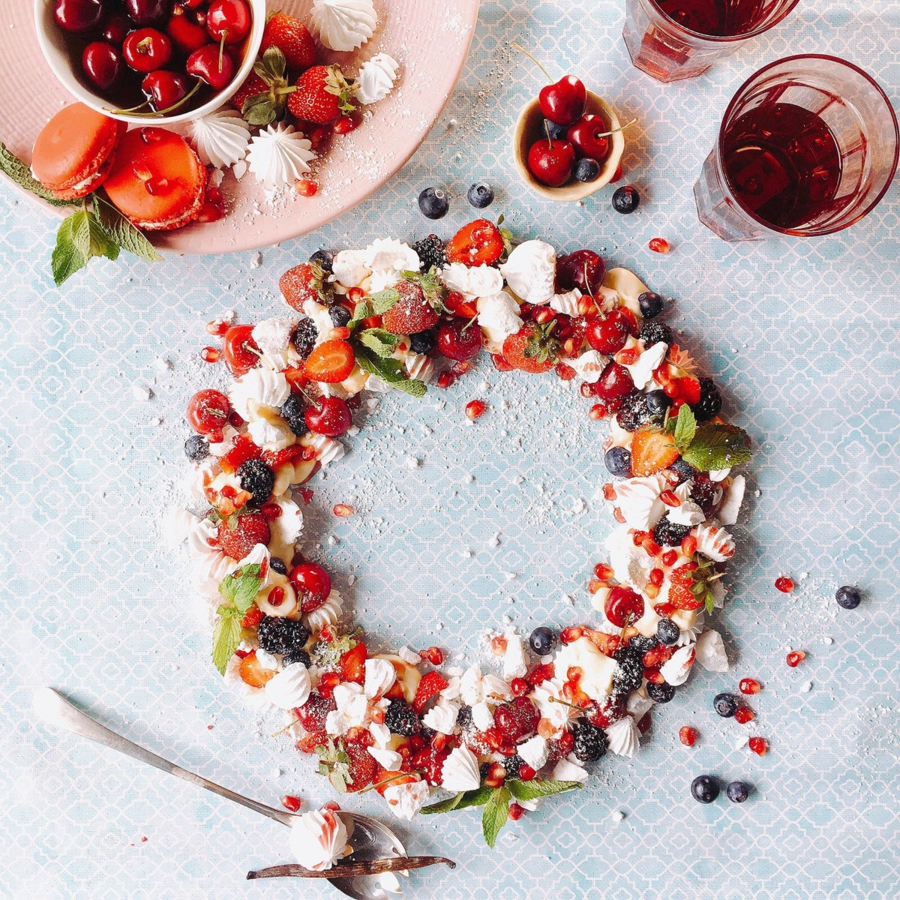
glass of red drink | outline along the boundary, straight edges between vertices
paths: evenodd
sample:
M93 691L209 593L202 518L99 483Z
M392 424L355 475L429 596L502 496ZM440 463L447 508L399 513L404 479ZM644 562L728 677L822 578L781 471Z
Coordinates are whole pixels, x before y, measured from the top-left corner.
M798 0L626 0L626 17L623 38L635 66L660 81L667 82L695 77L706 71L716 60L729 55L747 40L773 27L792 11Z
M876 206L889 187L897 167L900 144L896 114L882 88L864 71L841 59L823 55L799 55L775 61L755 73L736 93L725 112L716 144L704 163L694 194L700 221L726 241L761 240L777 235L812 236L833 233L854 224Z

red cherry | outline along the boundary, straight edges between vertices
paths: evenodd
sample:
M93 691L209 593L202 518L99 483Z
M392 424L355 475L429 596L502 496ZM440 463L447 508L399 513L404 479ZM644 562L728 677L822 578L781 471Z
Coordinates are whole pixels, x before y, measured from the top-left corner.
M619 696L616 700L609 698L602 704L596 701L591 701L590 705L585 708L585 715L589 722L597 727L607 728L624 717L625 713L625 699Z
M575 159L574 147L566 141L555 141L549 138L542 138L534 143L531 147L528 154L528 169L535 178L542 183L552 187L557 187L563 185L570 179Z
M171 59L173 50L170 38L162 32L153 28L142 28L128 34L123 44L123 55L127 64L137 72L148 73L165 67Z
M319 406L306 409L305 418L307 426L315 433L330 437L337 437L346 433L352 424L352 418L347 404L343 399L336 397L324 397L319 399Z
M142 90L151 102L152 107L158 111L169 110L178 105L189 94L190 86L185 76L168 70L159 70L150 73L144 78L141 84Z
M105 22L100 33L100 37L105 41L117 47L121 47L131 27L128 21L124 16L118 15L112 15Z
M121 57L118 50L109 43L98 41L87 44L82 55L82 68L87 78L101 91L106 91L115 84L121 74Z
M609 125L602 115L584 114L568 131L567 138L583 156L601 161L607 156L609 149Z
M208 44L190 54L185 67L188 74L201 79L211 86L215 90L222 90L230 83L234 76L235 70L235 64L228 52L222 53L219 46L215 44Z
M207 12L207 32L214 41L231 45L239 43L245 39L251 29L251 14L247 3L242 0L215 0L210 5Z
M539 102L542 114L553 123L560 125L572 125L583 115L586 104L586 90L582 81L568 74L556 82L542 88L539 95Z
M235 376L240 377L256 366L259 361L258 348L252 337L253 325L239 325L231 327L225 334L223 345L224 360L229 369Z
M534 703L526 697L516 697L511 701L503 704L496 709L494 715L495 726L504 738L514 743L531 736L535 733L540 719L540 713Z
M597 397L608 401L619 400L634 391L634 382L627 369L615 362L609 362L595 386L594 392Z
M557 287L560 293L577 288L586 294L594 295L600 286L607 267L602 257L594 251L582 249L558 258L556 271Z
M612 588L605 602L604 607L607 618L614 626L624 628L627 624L632 624L642 617L644 613L644 599L629 587L617 586Z
M68 32L74 33L86 31L97 26L102 18L103 12L102 0L56 0L54 8L54 18L59 27Z
M591 318L587 327L586 336L588 342L592 349L607 355L613 355L623 348L630 334L629 323L626 317L618 310L612 310Z
M188 54L208 44L208 36L205 28L182 13L173 15L166 27L166 31L178 48L184 53ZM176 10L181 8L176 6Z
M205 389L194 394L188 403L187 412L187 420L191 427L200 434L211 434L222 429L227 422L230 411L230 403L227 397L221 392L210 389Z
M289 580L301 599L302 613L308 613L320 608L326 601L331 591L331 580L327 571L320 565L313 563L303 563L294 567L289 574Z
M138 26L143 26L159 24L166 20L172 11L173 5L172 0L126 0L125 4L127 13Z
M482 336L481 329L476 326L465 328L453 323L444 323L439 329L436 342L439 352L447 358L459 361L467 360L476 356L482 347Z

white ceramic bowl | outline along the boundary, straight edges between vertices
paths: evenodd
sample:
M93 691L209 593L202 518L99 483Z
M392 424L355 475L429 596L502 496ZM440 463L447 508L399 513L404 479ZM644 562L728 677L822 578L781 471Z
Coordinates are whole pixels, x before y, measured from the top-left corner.
M196 119L221 107L237 90L251 72L260 47L266 20L266 0L248 0L253 18L251 30L247 40L245 57L231 84L202 106L190 111L168 116L135 116L112 111L108 100L88 88L78 76L79 61L72 58L66 45L64 34L54 20L54 0L35 0L34 15L37 37L45 59L58 80L75 99L114 119L138 125L159 124L169 124Z

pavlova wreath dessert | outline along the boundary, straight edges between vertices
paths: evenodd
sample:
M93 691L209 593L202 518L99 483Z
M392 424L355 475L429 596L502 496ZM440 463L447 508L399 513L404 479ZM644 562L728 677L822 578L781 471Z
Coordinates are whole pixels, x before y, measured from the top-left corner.
M509 232L482 218L463 227L446 245L433 234L413 244L378 239L364 249L319 253L282 275L279 285L290 310L255 325L209 323L224 345L202 351L207 362L223 361L236 378L226 393L203 389L190 400L187 419L196 433L186 443L195 513L184 517L203 595L214 623L212 656L215 666L254 703L283 712L299 751L316 755L319 769L340 793L376 789L400 818L482 806L484 838L491 846L507 818L518 818L548 795L579 788L603 755L634 756L654 704L670 702L696 663L718 672L728 668L722 640L705 619L725 598L721 577L736 548L728 529L737 519L746 482L731 470L751 458L748 435L720 417L721 399L712 379L698 377L693 360L659 319L665 302L626 269L607 270L601 257L588 249L562 255L541 239L513 245ZM363 634L345 624L343 602L324 567L297 555L306 482L346 452L339 438L351 432L361 392L395 388L419 397L431 381L448 388L484 348L498 370L556 374L594 402L589 415L611 422L604 463L615 480L603 489L618 524L606 541L607 562L597 564L590 585L594 609L590 623L520 635L512 627L492 637L492 662L439 671L444 656L438 648L371 654ZM339 840L309 841L304 865L331 866ZM338 504L333 513L352 516L353 510Z

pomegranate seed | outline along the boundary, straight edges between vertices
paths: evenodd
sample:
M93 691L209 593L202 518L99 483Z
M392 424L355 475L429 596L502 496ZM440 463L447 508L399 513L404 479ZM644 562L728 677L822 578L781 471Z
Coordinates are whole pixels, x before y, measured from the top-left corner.
M569 366L563 363L557 363L555 367L555 373L562 381L570 381L574 379L576 375L575 370Z
M333 512L335 516L347 518L354 515L355 511L354 507L344 504L336 504L333 508Z
M504 656L507 650L507 639L503 636L494 636L491 640L491 649L494 656Z
M689 535L683 539L681 546L682 552L684 555L689 557L695 554L698 546L696 537Z
M372 721L378 724L383 724L385 717L385 711L378 707L373 707L369 714Z
M606 417L607 413L607 409L605 405L601 403L596 403L590 409L588 415L591 420L598 421Z
M437 383L438 387L443 388L448 388L454 384L456 377L451 371L444 371L438 376Z
M269 521L279 518L283 512L282 507L276 503L265 503L260 510L261 514Z
M243 418L236 412L232 411L229 416L228 420L230 425L236 429L240 428L245 423Z
M545 680L550 680L555 677L555 668L553 663L537 665L529 674L527 680L533 686L541 685Z
M681 505L681 501L673 491L669 490L665 490L659 495L659 499L666 505L672 508L676 508Z
M627 366L634 365L640 356L640 351L636 348L631 348L629 349L620 351L615 358L620 365Z
M661 586L650 583L645 586L644 592L651 600L655 600L658 596L660 592Z
M227 484L223 486L220 492L223 497L233 500L237 494L237 490L231 485Z
M333 812L337 812L341 810L340 805L335 801L329 801L324 804L322 808L324 810L328 810Z
M201 360L207 363L216 363L220 360L221 352L217 349L213 347L205 347L200 353Z
M285 808L291 812L296 812L300 809L301 803L300 799L295 796L290 795L286 795L281 798L281 803Z
M677 561L678 557L678 552L674 550L670 550L665 552L662 556L662 561L665 566L671 567Z
M775 580L775 589L787 594L792 592L795 587L795 583L789 576L782 576Z
M761 684L757 680L750 678L743 678L739 684L739 689L743 694L748 695L758 694L762 688Z
M650 573L649 577L650 583L658 587L662 585L664 578L664 571L658 568L654 568Z
M682 726L679 732L679 738L682 744L689 747L694 745L698 736L698 732L692 726Z
M751 721L755 718L755 715L749 707L743 706L739 706L734 715L735 720L740 724L745 724Z
M267 598L269 604L274 607L279 607L284 602L285 592L283 588L279 586L276 586L271 589Z
M798 666L806 657L805 651L801 650L795 650L797 651L792 651L787 654L786 661L788 666L793 668Z
M214 320L206 324L206 331L210 334L216 336L223 336L228 331L230 327L229 323L219 320Z
M309 505L313 499L314 493L311 489L304 488L299 491L305 505Z
M760 756L764 756L768 749L768 743L766 739L761 737L751 737L748 742L749 748L755 753Z
M599 592L602 589L609 587L607 580L591 579L588 584L588 592L593 595Z
M615 508L613 512L613 516L615 520L621 524L625 524L626 522L625 516L619 508Z
M466 415L469 419L474 420L478 419L485 413L487 406L484 401L475 399L469 402L465 408Z
M349 328L345 327L340 327L331 329L330 339L338 339L345 340L349 339L351 333Z
M658 668L654 667L644 668L644 677L648 682L656 684L662 684L665 680Z
M581 626L568 626L561 631L560 638L562 644L568 644L573 642L584 636L585 632L584 628Z
M603 491L604 499L608 501L612 501L616 499L617 495L615 487L612 483L606 483L603 487Z
M594 568L594 574L599 579L608 581L614 577L614 571L610 565L603 563L598 563Z
M518 778L523 781L533 780L537 774L534 768L526 764L520 766Z
M641 734L646 734L649 730L652 724L652 720L650 712L647 712L640 720L637 724L638 729Z
M433 646L419 652L420 657L435 666L441 665L444 661L444 655L440 648Z
M655 542L652 538L647 538L642 541L641 545L647 554L651 556L656 556L660 554L662 549L659 544Z
M512 693L516 696L523 696L529 692L530 686L524 678L515 678L511 681L510 686Z
M510 805L508 813L510 820L517 821L522 818L525 812L525 809L517 803L514 802Z
M305 461L310 461L315 457L316 453L315 448L311 446L304 448L301 454L301 458Z
M336 121L333 126L333 130L335 134L346 134L351 132L357 128L359 123L356 117L348 115L349 116L343 116Z
M307 197L312 197L317 193L318 189L317 183L308 179L301 179L296 181L294 186L296 191L300 196Z
M556 314L553 310L546 307L542 307L533 314L533 320L538 324L545 324L554 319Z
M364 298L365 294L363 290L357 287L353 287L348 291L347 296L350 301L355 304Z
M666 239L657 237L650 240L648 246L651 251L662 254L668 254L671 250L671 246Z

